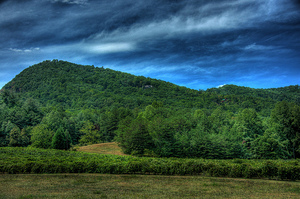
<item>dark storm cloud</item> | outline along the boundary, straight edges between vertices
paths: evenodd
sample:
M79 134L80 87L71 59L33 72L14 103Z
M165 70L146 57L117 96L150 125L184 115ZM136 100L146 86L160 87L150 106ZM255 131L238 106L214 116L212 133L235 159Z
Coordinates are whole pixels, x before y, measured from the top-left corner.
M299 0L216 0L212 1L198 0L157 0L149 1L127 0L102 1L90 0L31 0L23 1L11 0L9 1L0 1L0 58L3 62L0 66L0 75L2 79L2 85L23 69L30 65L46 59L61 59L78 63L99 66L103 66L130 73L162 79L193 88L206 88L230 83L247 86L258 87L271 87L284 86L290 84L299 84L299 76L294 74L300 73L299 65L300 27Z

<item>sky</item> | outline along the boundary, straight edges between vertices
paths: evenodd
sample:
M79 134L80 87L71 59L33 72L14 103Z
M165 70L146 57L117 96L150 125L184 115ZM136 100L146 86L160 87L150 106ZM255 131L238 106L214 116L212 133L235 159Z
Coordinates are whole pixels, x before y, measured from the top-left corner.
M300 84L300 0L0 0L0 88L10 81L25 68L43 61L57 59L84 65L92 65L166 81L194 89L204 89L230 84L255 88L273 88Z

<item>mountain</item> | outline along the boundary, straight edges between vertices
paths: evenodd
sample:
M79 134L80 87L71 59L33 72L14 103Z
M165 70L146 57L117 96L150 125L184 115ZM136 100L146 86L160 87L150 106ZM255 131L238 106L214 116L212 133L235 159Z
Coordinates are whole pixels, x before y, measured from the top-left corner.
M159 100L166 104L172 105L179 102L180 106L187 106L187 100L191 99L195 100L200 94L198 91L178 86L168 82L129 74L108 69L91 66L84 66L63 61L52 60L54 61L47 61L31 66L23 71L7 84L4 87L4 89L15 91L25 98L31 97L38 100L44 105L55 105L59 103L68 109L97 108L102 108L113 105L116 106L123 106L132 108L149 105L155 100Z
M40 148L68 149L73 145L86 145L107 142L116 141L125 154L166 157L194 157L223 159L240 158L264 158L275 159L300 158L300 90L298 85L280 88L264 89L259 89L230 85L198 91L160 80L133 75L101 67L85 66L63 61L45 61L27 68L5 85L0 94L0 146L30 146Z
M291 102L300 103L300 90L298 85L281 88L267 89L256 89L232 85L228 85L218 88L212 88L205 91L199 91L180 86L160 80L138 76L101 67L87 66L80 65L64 61L52 60L48 60L29 67L23 71L7 84L4 87L4 89L14 91L20 94L23 99L32 98L36 99L44 106L53 106L60 105L67 109L73 109L77 110L91 108L124 107L132 109L138 107L144 107L156 101L160 102L167 106L186 108L200 108L213 109L219 106L223 106L232 111L236 111L242 108L253 108L259 111L272 108L277 101L285 100Z
M230 95L245 96L259 98L269 98L278 101L289 101L293 102L300 103L300 86L298 85L277 88L265 89L256 89L247 87L232 85L224 85L224 86L217 88L208 89L208 92L212 92L224 95Z

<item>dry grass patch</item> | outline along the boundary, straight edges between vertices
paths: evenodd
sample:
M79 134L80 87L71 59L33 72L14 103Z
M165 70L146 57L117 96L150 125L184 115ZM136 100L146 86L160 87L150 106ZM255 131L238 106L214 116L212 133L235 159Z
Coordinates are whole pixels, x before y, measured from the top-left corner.
M213 178L197 176L167 176L145 175L114 175L92 174L43 174L39 175L35 174L18 175L4 174L0 176L0 198L93 198L178 198L285 198L300 198L300 182L273 181L267 180L240 179L222 178Z
M91 153L105 154L112 155L127 155L125 154L124 154L119 146L115 142L111 142L109 143L104 143L96 144L85 146L79 147L78 151L86 152Z

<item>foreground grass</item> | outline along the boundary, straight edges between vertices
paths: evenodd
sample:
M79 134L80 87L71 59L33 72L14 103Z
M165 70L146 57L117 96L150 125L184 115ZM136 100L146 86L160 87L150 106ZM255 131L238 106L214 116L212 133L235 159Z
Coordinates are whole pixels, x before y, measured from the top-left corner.
M0 198L93 198L285 198L300 198L300 182L295 182L246 179L220 178L193 176L168 176L146 175L117 175L95 174L2 174L0 177Z
M110 155L127 155L125 154L124 154L119 146L115 142L111 142L109 143L104 143L96 144L85 146L79 147L77 150L77 151L91 153L103 154Z

